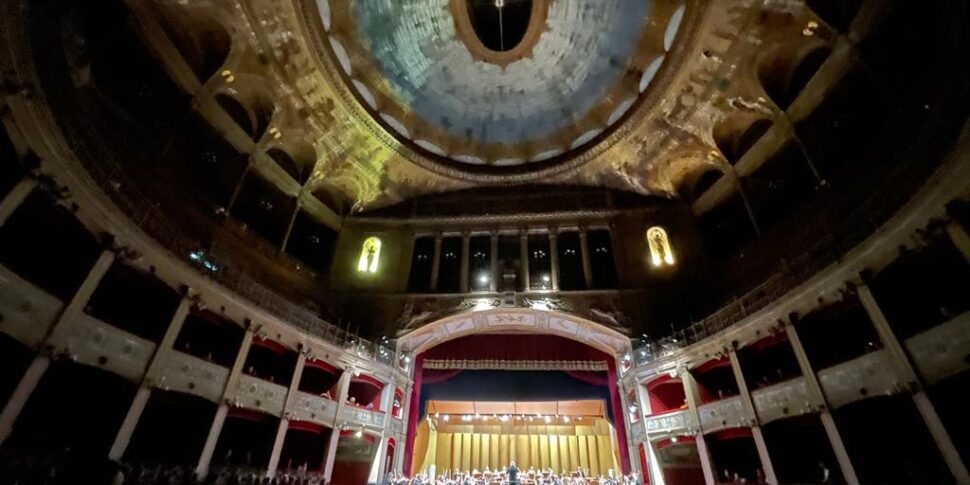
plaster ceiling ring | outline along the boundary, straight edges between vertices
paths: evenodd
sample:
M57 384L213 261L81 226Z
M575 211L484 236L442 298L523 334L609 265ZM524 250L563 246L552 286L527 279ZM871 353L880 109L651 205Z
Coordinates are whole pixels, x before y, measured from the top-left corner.
M611 328L576 315L559 311L528 308L505 308L497 307L478 310L474 309L448 316L424 325L399 337L397 343L397 352L406 352L417 355L431 348L462 337L479 334L518 334L553 335L569 339L592 347L617 358L629 353L632 348L629 337Z
M686 11L674 44L648 89L637 97L636 101L618 121L586 144L543 160L539 157L522 157L522 163L505 167L497 167L488 163L476 164L436 155L416 145L413 140L396 136L397 130L385 124L385 120L369 112L359 94L349 87L348 77L337 64L331 52L328 37L337 33L324 31L315 3L310 7L309 1L302 1L301 21L310 33L308 41L316 47L312 56L322 75L328 79L340 107L362 128L395 154L432 173L458 181L487 185L534 182L560 176L572 172L611 149L649 121L660 115L660 101L672 93L667 92L686 61L684 54L695 48L705 11L702 2L687 2ZM481 157L467 152L464 158L478 162ZM547 155L553 151L551 147L540 155Z

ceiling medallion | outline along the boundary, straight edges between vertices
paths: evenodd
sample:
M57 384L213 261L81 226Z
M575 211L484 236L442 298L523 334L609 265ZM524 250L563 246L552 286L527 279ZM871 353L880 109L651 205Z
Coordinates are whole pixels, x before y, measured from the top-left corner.
M448 7L452 14L457 35L468 49L474 59L504 67L524 58L529 58L543 33L548 29L546 21L550 7L554 0L450 0Z

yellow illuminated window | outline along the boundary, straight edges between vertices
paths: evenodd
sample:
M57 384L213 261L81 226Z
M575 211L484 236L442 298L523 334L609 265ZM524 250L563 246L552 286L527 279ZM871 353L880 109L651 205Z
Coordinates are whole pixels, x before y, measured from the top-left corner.
M360 256L357 268L358 272L369 273L376 273L377 271L382 243L380 239L376 237L370 237L363 242Z
M675 265L675 258L669 240L667 233L662 227L655 226L647 229L647 238L651 256L651 262L654 267L671 266Z

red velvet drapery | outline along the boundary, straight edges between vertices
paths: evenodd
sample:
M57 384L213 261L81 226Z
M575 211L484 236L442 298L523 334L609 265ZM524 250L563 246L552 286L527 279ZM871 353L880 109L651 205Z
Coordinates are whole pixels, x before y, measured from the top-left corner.
M430 369L424 369L422 372L422 384L435 384L447 381L461 373L462 369L444 369L440 370Z
M553 335L489 334L479 334L459 338L428 350L415 358L414 380L408 415L407 438L405 444L403 470L406 477L411 475L411 461L418 418L421 384L442 382L459 374L454 370L423 370L424 359L447 360L504 360L527 361L533 360L554 361L597 361L607 363L608 372L578 371L568 371L572 377L591 384L608 386L611 406L619 446L621 470L625 474L631 470L625 423L625 414L619 392L616 362L612 356L580 342Z
M623 408L618 386L618 378L617 374L616 363L614 359L610 359L608 363L608 370L607 375L609 387L610 398L614 421L614 427L616 431L620 455L620 462L622 473L627 474L631 472L629 450L625 426L625 411Z
M564 371L570 376L582 382L597 386L607 386L608 384L607 372L597 371Z
M415 363L413 385L409 407L406 439L405 444L403 470L404 475L410 477L412 470L412 459L420 402L420 391L422 384L424 353L415 358Z
M556 335L520 334L477 334L456 339L430 349L423 353L426 359L489 360L516 360L523 361L536 360L567 361L590 360L597 361L612 360L611 356L585 344Z

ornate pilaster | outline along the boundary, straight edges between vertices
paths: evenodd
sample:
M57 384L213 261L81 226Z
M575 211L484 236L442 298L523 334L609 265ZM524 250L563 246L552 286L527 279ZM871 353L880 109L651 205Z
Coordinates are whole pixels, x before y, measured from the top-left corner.
M549 236L550 244L550 254L551 276L552 291L559 291L559 257L558 253L557 228L550 228Z
M585 286L586 289L592 289L592 272L590 259L589 248L587 237L587 232L585 228L580 228L579 233L581 258L584 278Z
M460 271L460 293L466 293L469 291L469 269L470 247L470 233L464 231L461 236L462 238Z
M437 290L439 277L442 242L442 233L436 233L434 237L434 247L430 283L430 290L433 292Z
M520 232L520 247L521 269L521 273L523 281L523 291L529 291L531 286L530 281L529 255L528 244L528 233L525 229Z

